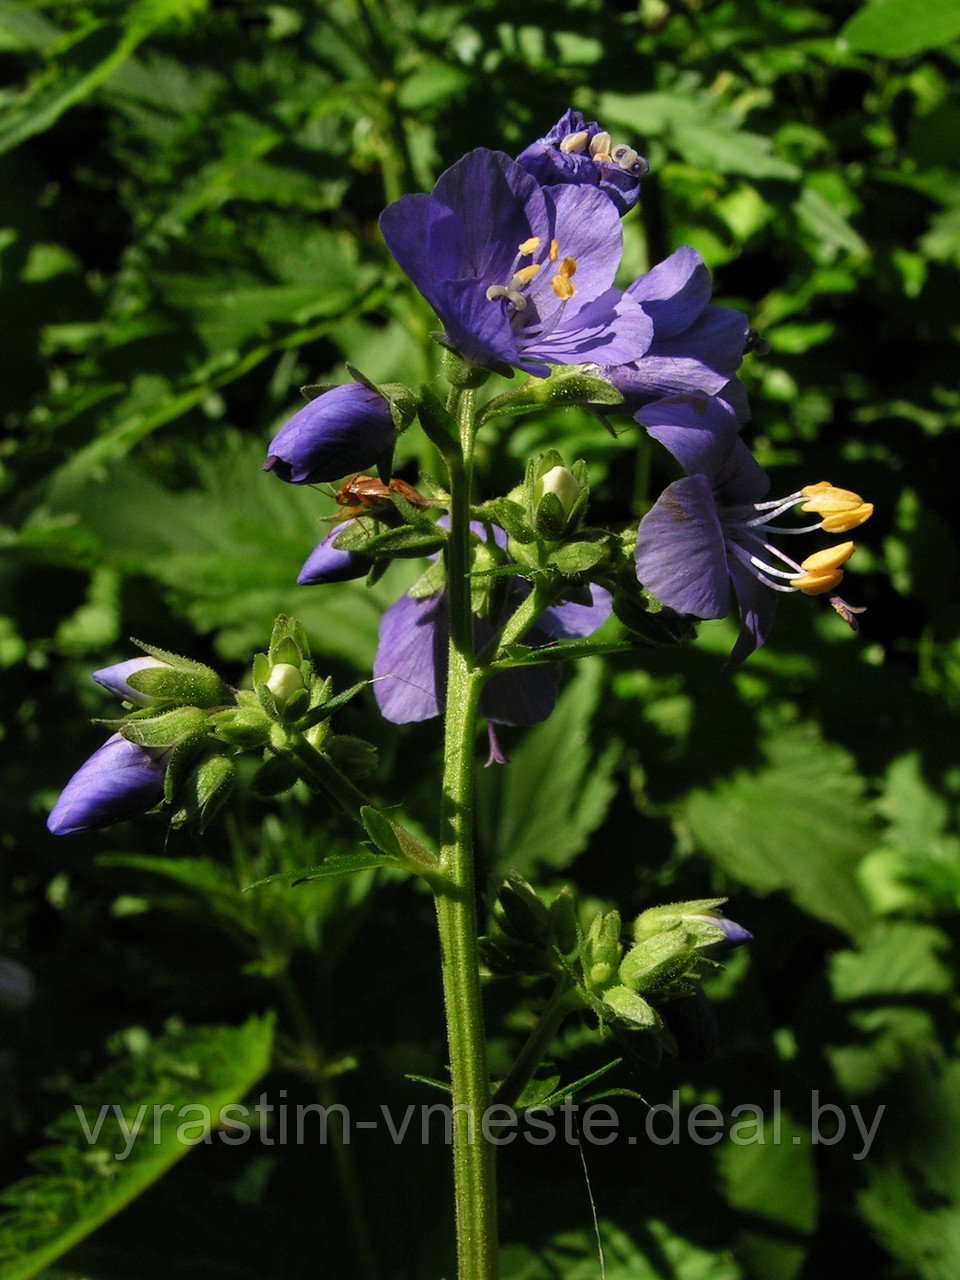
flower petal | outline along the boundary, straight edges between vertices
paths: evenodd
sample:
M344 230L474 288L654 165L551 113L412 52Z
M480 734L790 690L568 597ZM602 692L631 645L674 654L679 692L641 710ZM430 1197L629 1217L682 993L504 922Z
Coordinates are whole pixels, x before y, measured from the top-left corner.
M730 556L730 571L739 608L741 629L738 639L725 665L729 669L741 663L765 642L774 621L778 600L777 593L761 581L748 566Z
M66 785L48 818L47 825L52 834L67 834L114 823L152 808L162 797L167 764L166 753L153 754L142 746L128 742L119 733L114 735L80 767Z
M588 605L571 602L562 602L547 609L536 622L535 631L544 633L552 640L584 638L594 633L609 617L612 611L612 598L609 592L595 584L588 584L592 602Z
M640 306L616 289L611 289L574 311L567 306L562 319L556 326L542 334L531 333L529 337L521 330L519 336L524 362L537 359L550 363L595 363L603 365L618 365L637 358L645 352L653 338L653 323Z
M665 445L690 474L705 475L712 485L720 504L754 502L762 498L769 488L769 479L739 437L736 414L725 400L702 396L669 396L642 408L635 416L653 437Z
M427 598L413 599L405 595L384 613L379 630L379 644L374 663L374 692L380 711L386 719L396 723L406 723L430 719L440 714L442 694L446 681L449 622L446 593Z
M315 548L303 565L297 578L298 585L309 585L348 581L364 576L374 563L372 559L354 551L340 550L333 545L337 537L352 521L344 521L335 526L331 531Z
M638 580L662 604L681 613L704 619L724 617L730 610L729 570L723 532L708 478L699 474L671 483L640 523L635 555Z
M642 305L654 322L657 341L674 338L689 328L703 312L711 297L712 286L709 272L700 254L690 246L683 246L628 286L627 293Z

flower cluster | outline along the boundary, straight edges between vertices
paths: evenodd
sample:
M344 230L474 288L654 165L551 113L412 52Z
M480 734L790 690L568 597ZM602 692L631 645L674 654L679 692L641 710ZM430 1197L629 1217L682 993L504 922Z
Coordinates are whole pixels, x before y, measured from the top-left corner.
M764 501L769 482L738 434L750 411L738 374L745 352L759 345L744 313L712 303L710 274L696 250L682 246L623 290L614 286L624 247L620 220L636 203L647 162L631 147L572 109L516 158L481 148L466 154L441 176L431 193L404 196L386 209L379 220L387 247L444 325L439 340L460 361L461 381L519 369L531 375L526 386L493 402L488 412L526 411L550 398L536 387L557 384L555 403L583 403L605 417L627 414L681 463L688 476L668 486L641 522L630 550L633 588L627 588L612 545L600 556L582 541L564 553L579 601L564 605L555 597L524 637L528 647L589 635L605 621L611 603L628 627L653 607L691 620L725 617L736 599L742 628L730 662L739 662L766 640L780 593L823 593L852 626L857 611L833 593L854 545L847 541L795 561L774 543L783 534L853 529L873 510L857 496L820 482L782 500ZM394 389L356 382L321 394L285 425L270 445L265 469L294 484L338 479L349 471L383 466L408 418L397 416ZM381 627L376 694L383 715L397 722L424 719L442 712L448 626L444 582L436 575L388 610ZM376 509L359 501L310 554L297 579L303 585L334 582L380 572L384 558L416 552L417 540L376 534L382 523L408 528L406 502L377 481L360 477L353 484L380 486L386 498ZM495 723L532 723L550 713L556 697L556 669L544 666L497 674L484 695L484 714ZM476 644L482 650L529 586L520 572L502 591L477 595ZM524 569L542 573L545 559L525 554L504 502L490 508L511 535L480 533L477 540L524 561ZM776 522L793 506L824 516L817 524L790 529ZM366 544L351 532L369 514L376 529ZM430 542L429 519L419 525L421 541ZM533 520L533 537L543 539L545 527Z

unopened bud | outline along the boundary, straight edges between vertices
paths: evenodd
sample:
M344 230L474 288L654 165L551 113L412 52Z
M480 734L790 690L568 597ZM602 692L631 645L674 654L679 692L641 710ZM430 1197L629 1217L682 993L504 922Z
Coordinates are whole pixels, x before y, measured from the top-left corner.
M279 711L284 708L293 695L304 689L304 684L299 667L287 662L279 662L273 666L267 679L266 684L272 695Z

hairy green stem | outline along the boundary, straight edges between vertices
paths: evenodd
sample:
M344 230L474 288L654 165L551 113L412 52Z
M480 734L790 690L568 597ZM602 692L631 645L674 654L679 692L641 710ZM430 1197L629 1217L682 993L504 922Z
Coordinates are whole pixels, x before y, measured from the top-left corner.
M450 397L459 420L462 456L451 461L450 535L446 549L450 619L450 638L446 698L440 865L450 887L436 897L450 1065L453 1114L453 1153L458 1269L458 1280L495 1280L498 1274L494 1151L482 1129L490 1099L479 975L478 932L473 847L475 744L478 710L485 672L475 665L470 585L470 494L473 442L473 395L465 391Z

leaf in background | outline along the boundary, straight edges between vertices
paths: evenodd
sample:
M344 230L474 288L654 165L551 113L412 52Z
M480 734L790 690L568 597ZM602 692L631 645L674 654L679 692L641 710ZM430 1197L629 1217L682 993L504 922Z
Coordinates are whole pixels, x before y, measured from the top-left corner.
M212 1116L214 1128L222 1108L241 1099L268 1069L273 1039L273 1019L252 1017L244 1026L196 1028L174 1033L152 1043L140 1054L116 1065L76 1094L91 1133L103 1114L103 1123L94 1143L88 1143L77 1111L72 1107L47 1132L53 1143L33 1157L40 1172L6 1189L2 1198L11 1210L0 1219L0 1262L5 1280L29 1280L142 1193L195 1145L177 1133L182 1125L187 1139L197 1136L199 1114ZM129 1132L143 1106L141 1129L126 1158L118 1159L129 1143L112 1105L120 1107ZM166 1112L157 1109L170 1103Z
M206 0L139 0L128 9L122 24L94 22L67 37L51 48L56 65L49 68L13 107L5 119L0 121L0 155L28 138L49 128L67 110L91 95L134 51L141 42L170 20L183 19L205 8Z
M807 1241L816 1226L818 1196L809 1135L804 1135L789 1115L782 1113L779 1118L779 1134L774 1129L776 1121L769 1118L764 1125L763 1142L726 1143L716 1152L730 1206L748 1219L749 1225L743 1226L737 1234L736 1254L748 1267L751 1275L762 1276L766 1280L792 1280L802 1266L807 1252ZM749 1133L751 1120L743 1120Z
M612 775L619 752L619 744L612 744L598 758L590 748L589 727L601 693L603 674L602 663L585 659L548 721L529 730L519 747L509 752L511 764L487 771L480 779L479 816L489 854L500 863L526 875L537 863L563 867L585 848L591 833L602 822L615 787Z
M734 877L762 893L787 888L804 910L855 935L863 930L870 917L856 878L857 864L875 843L871 813L864 796L865 785L848 753L836 744L825 742L813 725L784 726L761 741L768 764L752 772L741 770L708 790L694 790L679 807L679 819L698 845Z
M855 51L895 58L908 57L926 49L935 49L960 36L960 0L873 0L852 17L841 30L839 39Z
M871 1000L881 997L896 997L945 994L951 990L953 983L951 972L939 957L949 948L949 941L941 930L931 925L903 921L876 924L859 951L843 950L832 955L829 966L831 985L838 1000L844 1002Z

